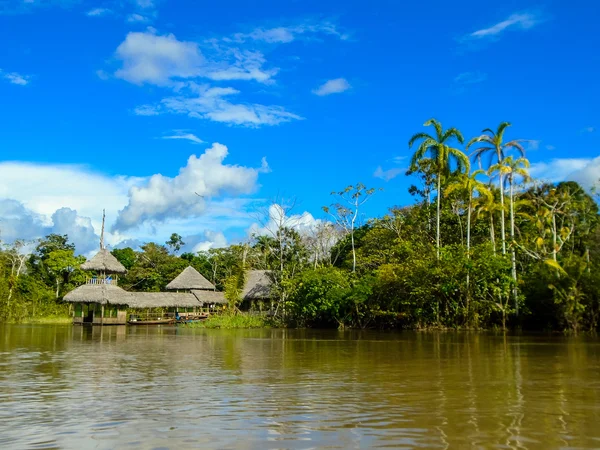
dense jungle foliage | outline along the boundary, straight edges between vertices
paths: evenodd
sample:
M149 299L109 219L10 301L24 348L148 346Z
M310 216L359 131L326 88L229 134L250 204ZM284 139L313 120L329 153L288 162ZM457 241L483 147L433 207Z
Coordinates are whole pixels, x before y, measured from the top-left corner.
M534 330L567 330L573 332L597 330L600 313L600 234L597 195L573 182L547 184L530 178L522 141L504 139L509 123L503 123L495 130L488 129L466 143L457 128L443 129L439 121L426 121L426 131L415 134L408 143L414 153L407 174L416 181L410 190L416 201L410 206L392 206L386 216L364 220L361 206L378 192L359 183L333 194L334 203L322 209L332 220L320 222L310 230L299 229L285 204L277 205L279 213L266 218L263 234L236 245L192 254L178 254L183 242L175 232L166 244L148 243L136 251L130 248L112 250L129 272L118 284L128 290L159 291L189 264L193 266L225 293L231 307L251 308L240 302L240 295L248 269L268 269L274 285L269 308L282 325L303 327L452 328L518 328ZM79 266L83 260L66 236L50 235L37 242L33 252L24 251L32 246L20 241L4 245L0 255L0 320L18 321L37 316L67 314L68 307L61 303L61 296L86 280Z

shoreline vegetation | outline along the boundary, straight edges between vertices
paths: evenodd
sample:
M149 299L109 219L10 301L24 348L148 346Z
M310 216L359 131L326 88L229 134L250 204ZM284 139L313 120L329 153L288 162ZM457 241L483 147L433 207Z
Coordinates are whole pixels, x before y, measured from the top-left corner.
M276 326L305 328L451 330L514 329L536 331L596 332L600 321L600 233L597 190L584 188L574 181L551 183L531 177L526 151L531 140L507 138L511 126L506 121L467 140L457 128L446 128L432 118L407 141L412 157L406 174L412 181L409 191L415 202L404 206L391 205L384 215L368 218L363 215L364 205L380 191L358 183L323 197L324 218L306 227L293 200L280 198L253 214L262 218L261 233L227 247L192 253L181 253L183 238L175 232L165 244L147 242L138 249L126 248L111 251L129 273L119 279L119 286L129 291L163 292L168 282L190 264L224 293L228 303L225 313L189 327L224 328ZM80 266L85 261L66 235L51 234L35 242L19 240L0 246L0 321L42 323L68 316L70 309L62 300L63 296L86 281ZM270 291L260 298L242 297L249 270L264 270L271 282ZM269 318L233 311L269 311Z

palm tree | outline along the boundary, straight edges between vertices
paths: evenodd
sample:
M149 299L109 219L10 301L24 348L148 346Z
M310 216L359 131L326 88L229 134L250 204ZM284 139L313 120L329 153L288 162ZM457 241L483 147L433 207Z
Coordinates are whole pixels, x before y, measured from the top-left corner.
M447 195L456 190L465 191L468 193L467 215L467 236L466 240L467 250L467 259L470 259L470 246L471 224L471 218L474 207L474 192L478 193L480 197L485 198L489 201L493 202L493 196L492 194L485 184L478 180L477 181L477 176L486 173L482 170L477 170L469 175L465 174L461 174L456 177L454 183L449 186L446 190ZM470 283L470 272L468 269L467 274L466 285L467 293L466 302L467 318L469 317L470 303L469 287Z
M469 149L473 144L480 143L484 145L475 150L472 155L481 164L481 160L484 155L489 154L490 156L489 167L495 156L497 163L501 163L506 158L506 153L510 150L516 150L523 157L525 152L518 140L514 140L504 143L504 133L507 127L511 125L509 122L502 122L495 132L489 128L482 131L483 134L470 140L466 148ZM505 227L504 204L503 179L503 174L500 174L500 181L501 222L502 254L506 255L506 240Z
M487 174L494 172L498 172L500 180L504 174L509 184L510 225L511 249L512 277L514 282L513 293L516 314L518 315L517 282L515 244L515 231L514 186L515 178L520 175L526 182L529 178L529 174L527 170L530 164L526 158L522 157L515 159L511 155L504 158L501 162L491 166ZM503 187L501 184L501 191L503 191Z
M455 138L461 144L465 141L460 131L455 128L450 128L444 131L441 124L436 119L431 119L424 123L424 126L433 126L435 130L435 137L423 132L414 134L408 142L410 149L416 141L421 141L411 160L410 170L416 170L419 162L424 159L428 152L434 163L437 179L437 215L436 240L437 260L440 256L440 210L442 191L441 182L442 176L449 176L451 169L451 161L455 161L459 172L468 171L470 166L468 157L460 150L447 145Z

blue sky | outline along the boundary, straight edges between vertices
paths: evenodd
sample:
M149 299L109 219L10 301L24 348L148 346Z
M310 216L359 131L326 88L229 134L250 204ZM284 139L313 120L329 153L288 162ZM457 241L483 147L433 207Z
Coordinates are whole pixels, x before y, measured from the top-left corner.
M331 203L330 192L358 182L385 189L367 205L366 216L382 215L388 206L413 202L406 190L412 181L403 175L410 156L407 140L431 117L461 129L466 138L506 120L512 122L508 137L526 139L533 175L550 180L575 179L589 186L600 177L599 61L597 24L600 6L590 1L506 1L482 8L481 2L301 1L213 2L138 0L103 1L51 0L0 0L0 166L0 233L5 242L18 237L31 239L49 232L67 232L85 252L94 247L103 207L107 209L110 243L164 240L174 231L186 237L189 250L205 249L245 238L260 209L277 196L298 198L295 214L310 213L302 220L308 224L322 217L321 206Z

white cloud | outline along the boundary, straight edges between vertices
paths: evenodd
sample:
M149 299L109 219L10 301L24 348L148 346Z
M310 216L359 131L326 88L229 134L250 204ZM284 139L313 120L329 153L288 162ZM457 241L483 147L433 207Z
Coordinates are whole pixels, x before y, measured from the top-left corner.
M196 253L202 251L207 251L212 248L222 248L228 246L228 241L222 232L218 231L207 230L200 235L190 236L186 237L183 239L186 244L182 250L182 252L191 251L189 252Z
M546 145L545 148L550 151L554 150L557 148L553 145Z
M163 136L162 139L179 140L187 140L192 142L198 144L204 143L204 141L199 138L195 135L191 133L187 133L182 130L174 130L175 134L171 135Z
M596 129L595 127L591 126L587 127L586 127L580 130L580 133L593 133Z
M531 176L549 182L558 182L568 180L576 181L586 188L590 188L598 182L600 178L600 156L593 158L559 158L553 159L547 162L540 162L532 164L530 170Z
M149 8L153 8L155 5L154 0L133 0L134 3L141 8L145 9Z
M16 72L12 72L8 73L4 72L0 69L0 78L4 79L10 83L22 86L29 84L30 80L30 76L22 75Z
M77 252L85 254L99 245L99 238L95 231L90 219L79 216L77 211L67 208L60 208L53 213L50 218L43 216L28 208L22 203L13 199L0 199L0 240L9 243L18 239L27 240L34 240L52 233L68 235L70 241L76 245Z
M94 8L86 13L87 16L93 17L97 17L107 15L112 13L113 12L109 9L105 8Z
M278 106L269 106L257 104L238 104L230 102L226 97L238 94L238 90L231 88L221 88L204 86L194 86L195 96L184 95L162 99L162 106L168 112L183 114L196 118L207 119L213 121L253 127L264 125L276 125L283 122L302 119L301 117Z
M237 80L248 81L253 80L262 83L269 84L273 82L272 78L279 72L279 68L265 69L261 68L266 62L264 55L258 51L254 51L234 49L230 49L223 54L224 60L220 62L212 62L207 66L205 76L210 79L217 81L222 81Z
M406 169L400 168L392 168L387 170L383 170L381 166L378 166L374 173L373 174L374 177L379 178L387 182L401 174L406 171Z
M257 28L249 33L237 33L233 35L233 40L237 42L244 42L248 40L260 41L272 44L282 44L289 43L297 39L303 35L313 35L318 34L335 36L342 40L348 40L350 35L340 32L335 24L328 22L321 23L306 23L294 26L281 26L270 28Z
M347 80L343 78L338 78L336 79L329 80L319 87L313 91L313 93L320 96L324 96L336 93L341 93L351 88L351 87Z
M253 223L248 230L248 236L259 236L263 235L272 236L276 233L280 224L284 224L285 227L293 229L304 236L312 233L316 226L324 221L314 218L310 213L305 211L301 214L286 214L286 209L278 204L271 204L266 212L263 224Z
M568 176L567 179L577 181L581 185L587 188L594 186L600 187L600 156L592 159L583 167L575 171Z
M141 105L137 107L133 111L135 115L144 116L155 116L161 114L160 107L152 105Z
M454 82L458 84L464 85L481 83L487 79L487 74L477 71L475 72L464 72L458 75L454 78Z
M113 230L125 230L133 228L144 222L162 222L169 218L187 218L199 216L205 212L208 199L225 195L240 195L249 194L256 190L258 174L268 168L264 159L262 168L251 168L234 165L222 164L228 153L227 147L221 144L215 143L199 157L193 155L189 158L186 166L180 169L179 174L172 178L157 174L153 175L141 186L133 186L129 191L129 200L127 205L119 214Z
M199 76L205 60L196 43L192 42L180 41L172 34L164 35L159 35L149 32L130 32L116 50L116 57L123 62L123 67L115 72L115 76L136 84L148 83L163 86L169 86L173 87L182 84L176 80L193 78Z
M474 39L487 39L499 37L502 33L508 29L515 29L526 30L532 28L541 22L541 18L538 15L530 13L518 13L510 15L507 19L486 28L478 30L469 34L467 38Z
M536 151L540 148L541 140L534 140L530 139L528 140L523 140L524 145L525 144L527 152L528 151Z
M151 20L147 17L136 13L132 13L127 16L126 21L129 23L145 23Z
M97 69L96 74L101 80L107 80L110 78L109 74L108 74L103 70L98 70Z

